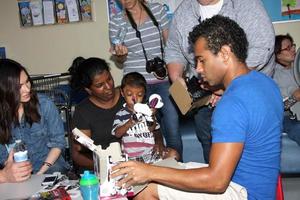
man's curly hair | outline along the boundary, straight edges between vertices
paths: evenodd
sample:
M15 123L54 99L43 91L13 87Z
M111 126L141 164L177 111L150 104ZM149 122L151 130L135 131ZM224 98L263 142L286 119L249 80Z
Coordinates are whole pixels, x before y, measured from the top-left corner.
M220 50L223 45L227 45L230 46L231 50L235 55L240 62L245 62L247 57L248 43L246 35L242 28L234 21L225 16L217 15L205 20L198 25L194 27L192 32L189 33L189 38L190 42L194 45L199 38L204 38L207 42L207 47L212 53L216 55Z

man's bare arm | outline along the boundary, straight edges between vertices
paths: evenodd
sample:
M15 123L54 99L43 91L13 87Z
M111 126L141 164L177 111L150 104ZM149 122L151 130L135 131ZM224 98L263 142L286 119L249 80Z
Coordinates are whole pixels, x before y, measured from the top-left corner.
M229 185L232 176L242 153L243 147L243 143L214 143L212 146L210 156L210 163L208 167L182 170L156 166L135 162L129 162L123 163L113 168L113 170L120 169L112 176L114 177L123 174L127 174L126 178L120 181L119 184L133 185L141 183L154 182L176 188L177 189L188 191L218 193L223 193Z

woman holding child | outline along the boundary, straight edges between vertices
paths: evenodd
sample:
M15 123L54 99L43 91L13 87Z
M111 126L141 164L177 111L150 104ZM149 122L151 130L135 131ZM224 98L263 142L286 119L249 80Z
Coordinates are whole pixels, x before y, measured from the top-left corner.
M88 93L88 97L81 102L76 106L73 118L73 126L81 130L85 134L93 140L95 145L101 145L103 149L108 147L110 143L119 141L119 139L111 135L113 120L117 111L121 109L124 102L119 89L114 86L114 81L108 65L105 60L98 58L89 58L84 60L78 65L74 66L71 72L72 77L71 82L72 86L78 89L83 89ZM72 157L79 170L84 169L93 169L93 163L92 152L75 141L72 147Z

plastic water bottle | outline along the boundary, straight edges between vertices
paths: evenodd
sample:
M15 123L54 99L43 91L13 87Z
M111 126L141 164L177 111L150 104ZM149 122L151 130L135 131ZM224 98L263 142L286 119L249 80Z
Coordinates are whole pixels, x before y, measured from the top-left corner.
M14 161L17 162L22 162L28 160L28 153L25 143L20 140L16 140L14 148Z
M80 188L81 194L83 198L83 200L97 200L99 196L99 181L96 175L92 174L88 171L84 171L84 173L80 180Z
M127 33L127 27L122 26L118 31L115 37L112 41L112 44L115 45L123 44L124 41Z

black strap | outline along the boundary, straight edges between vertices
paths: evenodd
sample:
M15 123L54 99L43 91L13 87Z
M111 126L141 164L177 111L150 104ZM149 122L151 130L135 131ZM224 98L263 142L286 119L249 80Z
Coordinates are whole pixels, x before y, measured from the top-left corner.
M162 58L163 59L164 52L162 38L161 32L159 26L159 25L155 17L149 8L142 2L141 4L145 10L148 15L151 19L153 23L157 28L159 33L160 39L160 43Z
M157 27L159 34L160 41L160 45L162 60L164 56L163 44L162 41L162 37L158 22L157 21L156 19L149 8L143 3L141 3L141 4L152 21L154 25L155 26ZM130 12L126 9L126 13L129 21L132 27L136 32L136 37L139 38L140 41L142 46L143 53L145 57L146 63L148 60L147 55L145 50L141 36L141 34L137 27L137 25L134 20Z

